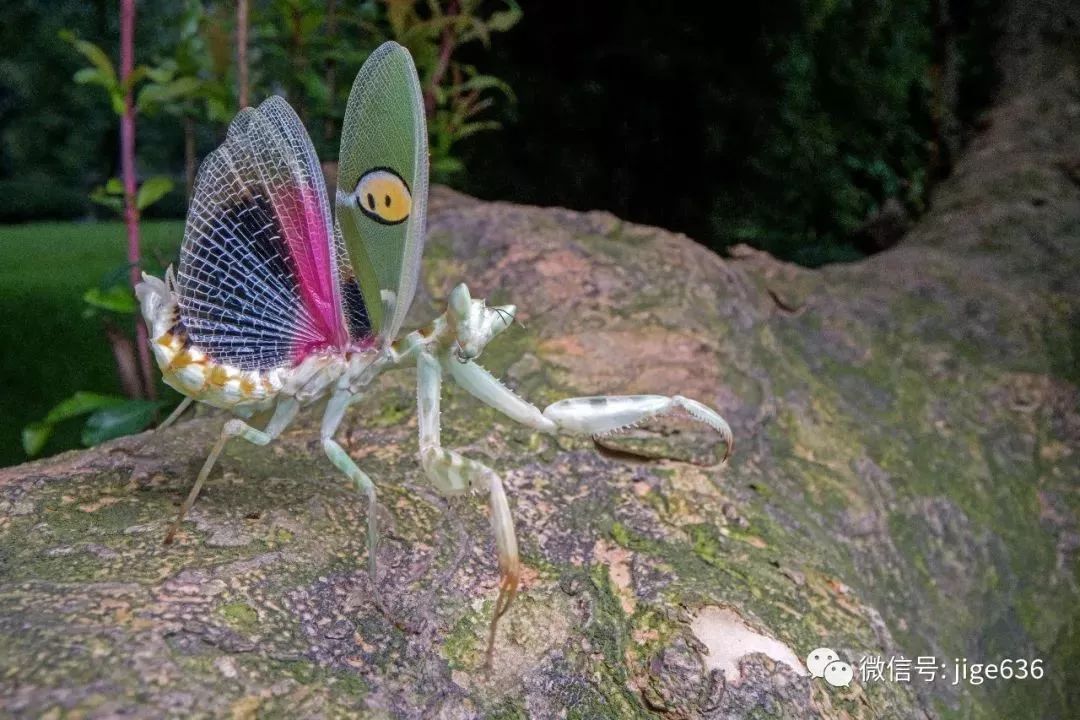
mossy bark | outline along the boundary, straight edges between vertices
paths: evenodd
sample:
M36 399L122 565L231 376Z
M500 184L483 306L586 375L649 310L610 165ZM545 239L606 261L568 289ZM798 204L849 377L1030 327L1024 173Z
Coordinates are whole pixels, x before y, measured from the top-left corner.
M498 575L483 502L443 502L425 483L416 460L413 373L405 370L382 378L344 424L341 443L378 483L388 531L380 550L380 591L403 630L375 607L365 567L364 503L321 456L311 414L268 449L232 443L174 547L161 546L163 533L221 424L215 416L0 473L0 713L17 717L608 717L1073 717L1080 706L1079 465L1080 99L1077 66L1042 40L1013 55L1006 93L924 221L895 249L860 263L807 271L743 247L724 261L683 237L594 213L483 203L442 190L434 194L424 287L414 309L416 321L432 315L453 284L466 279L476 296L519 304L523 323L494 342L481 361L538 405L569 395L640 392L682 393L721 409L736 430L736 456L721 470L719 438L692 424L669 420L602 442L538 436L448 387L443 411L444 440L501 472L514 508L526 571L523 592L503 623L494 669L483 668L484 637ZM864 681L836 689L762 653L742 657L738 673L713 670L693 618L707 606L731 609L750 630L778 641L799 657L827 645L854 665L864 656L933 656L949 668L946 680ZM951 685L954 658L985 663L1010 658L1043 659L1045 678Z

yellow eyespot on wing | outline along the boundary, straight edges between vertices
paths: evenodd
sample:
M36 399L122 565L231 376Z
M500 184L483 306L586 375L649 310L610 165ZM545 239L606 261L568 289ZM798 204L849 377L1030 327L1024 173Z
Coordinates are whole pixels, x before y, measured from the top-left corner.
M402 223L409 217L412 207L412 200L410 190L402 178L395 172L387 168L377 168L368 171L360 177L355 192L356 204L366 216L382 224L392 225Z

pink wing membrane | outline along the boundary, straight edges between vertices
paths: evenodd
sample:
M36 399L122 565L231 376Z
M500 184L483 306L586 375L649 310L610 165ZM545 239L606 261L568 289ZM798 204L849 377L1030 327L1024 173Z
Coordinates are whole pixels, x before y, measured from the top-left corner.
M311 140L292 108L282 98L274 96L260 105L257 112L267 121L267 126L272 129L271 138L262 138L258 123L250 127L258 133L252 138L257 149L264 149L271 156L276 156L274 164L283 163L290 168L286 179L276 173L266 173L265 179L270 191L270 199L279 218L286 243L298 274L301 293L307 310L317 323L327 345L344 349L349 341L343 316L330 212L325 183ZM298 361L320 347L297 347Z

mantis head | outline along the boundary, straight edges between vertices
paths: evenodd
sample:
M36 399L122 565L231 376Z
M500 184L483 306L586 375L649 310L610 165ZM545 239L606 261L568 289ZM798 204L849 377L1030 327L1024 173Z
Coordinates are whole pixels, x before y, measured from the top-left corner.
M453 331L453 354L459 361L466 362L477 359L488 342L496 335L511 325L516 315L516 306L511 305L488 307L483 299L473 300L467 287L463 282L455 287L450 294L446 316Z

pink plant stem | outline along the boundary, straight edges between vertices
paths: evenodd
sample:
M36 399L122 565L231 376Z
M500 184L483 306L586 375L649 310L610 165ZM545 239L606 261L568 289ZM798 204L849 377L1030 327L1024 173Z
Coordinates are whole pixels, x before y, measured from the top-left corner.
M433 117L436 107L436 91L449 67L450 59L456 44L455 32L449 23L443 29L441 39L440 50L437 64L433 71L430 84L424 94L425 110L429 117ZM448 5L445 14L448 17L456 15L458 11L458 0L451 0Z
M121 118L121 168L124 190L124 216L127 232L127 258L130 269L130 281L133 288L141 279L140 256L139 211L136 204L137 183L135 161L135 120L133 90L129 85L125 93L124 112ZM121 82L127 86L134 67L134 41L135 13L134 0L120 0L121 25L120 70ZM142 378L143 391L146 397L154 398L156 393L149 353L149 343L145 326L137 316L136 321L136 343Z
M248 0L239 0L237 6L236 32L238 76L238 105L241 110L248 106L249 79L247 54L248 36Z

